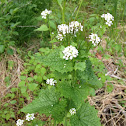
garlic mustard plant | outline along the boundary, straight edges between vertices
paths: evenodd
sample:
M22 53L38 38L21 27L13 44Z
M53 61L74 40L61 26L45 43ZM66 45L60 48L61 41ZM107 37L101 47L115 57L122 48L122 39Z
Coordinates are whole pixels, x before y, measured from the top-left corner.
M48 73L47 71L46 76L43 80L44 86L40 91L38 96L28 105L24 107L21 111L27 113L35 113L51 115L54 120L54 126L58 122L65 122L64 125L65 125L70 121L71 126L78 126L87 124L91 126L101 126L100 120L97 116L97 112L94 107L91 106L86 100L89 95L95 94L95 90L102 87L102 83L98 78L93 71L92 64L89 55L89 51L93 48L92 44L95 46L99 44L101 41L102 36L105 32L104 27L105 26L101 27L99 31L103 29L102 34L97 31L90 29L97 34L92 33L88 36L87 37L83 28L84 24L80 23L76 21L65 22L64 13L65 6L61 6L62 1L58 1L62 12L62 22L60 22L61 26L57 24L57 29L53 32L59 34L56 36L54 35L50 37L50 43L53 45L49 48L41 48L42 54L41 52L36 54L36 60L44 66L48 68ZM42 32L49 30L52 34L52 29L50 28L51 24L45 24L40 27ZM108 21L110 25L114 18L109 14L101 16L107 21ZM53 44L58 41L55 39L58 39L60 44ZM83 38L89 38L90 43L89 41ZM48 22L53 21L50 18ZM80 11L77 9L77 13ZM65 5L65 0L63 4ZM97 35L99 33L100 37Z

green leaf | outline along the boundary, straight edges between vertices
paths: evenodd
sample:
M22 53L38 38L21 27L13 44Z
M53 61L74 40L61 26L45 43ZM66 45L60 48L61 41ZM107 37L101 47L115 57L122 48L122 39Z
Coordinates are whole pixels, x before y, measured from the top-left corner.
M55 87L51 87L50 89L42 89L39 94L38 98L36 98L36 99L31 102L33 103L31 103L22 109L20 110L23 112L28 113L32 113L39 112L41 114L43 113L48 115L52 114L52 117L57 120L59 121L63 120L63 119L65 115L65 113L66 101L62 100L59 101L60 96L59 93L56 92Z
M92 69L92 65L90 60L86 60L86 67L84 71L77 70L77 73L76 71L78 79L82 81L80 82L84 84L86 83L90 86L96 89L101 88L102 87L102 83L99 81L97 77L94 73Z
M61 8L62 9L63 9L62 5L62 1L64 0L57 0L58 3Z
M7 48L7 52L9 55L13 55L14 54L13 49L9 48Z
M39 94L39 97L32 101L32 103L31 103L22 109L20 110L26 113L29 113L27 112L32 113L38 112L41 113L50 113L52 107L50 107L58 102L58 98L59 98L57 94L55 94L55 89L53 86L50 90L48 89L42 89Z
M75 63L74 69L77 70L84 71L86 67L86 63L84 62L77 62L79 63Z
M43 76L44 76L45 72L46 74L46 70L43 66L40 70L40 75Z
M10 114L6 114L6 120L9 120L10 116Z
M42 82L42 76L36 76L36 79L35 80L40 83ZM35 76L34 75L34 77L35 77Z
M76 87L71 86L71 82L69 81L65 81L67 82L64 81L60 83L57 84L59 85L57 85L61 93L61 95L65 97L65 98L69 98L73 100L75 105L76 105L77 108L79 108L83 102L87 97L90 93L91 87L90 87L86 85L76 85Z
M29 77L26 79L30 82L32 82L34 80L33 77Z
M70 120L71 126L101 126L100 121L100 120L97 115L97 110L95 110L95 108L91 106L87 103L84 103L80 108L75 115L71 116Z
M40 52L45 54L45 55L49 53L50 51L51 50L47 47L48 48L40 48L39 50Z
M15 92L18 91L18 88L11 88L11 92Z
M108 93L111 93L112 92L114 88L113 84L107 84L107 85L106 89Z
M27 88L28 87L24 86L22 87L21 88L21 93L24 94L26 93Z
M5 46L4 45L0 45L0 53L3 53L5 48Z
M26 76L20 76L20 79L24 81L25 79L26 81Z
M18 87L22 87L25 86L25 81L21 81L20 83L19 81Z
M37 57L39 61L43 63L44 66L49 66L53 72L54 71L57 70L57 71L62 73L72 71L73 69L73 65L72 61L66 61L65 59L61 59L60 56L60 54L61 50L59 49L53 49L55 50L51 50L49 54L44 56L38 57Z
M50 29L47 27L48 26L44 24L40 26L41 27L35 30L36 31L48 31Z
M15 100L10 101L11 104L14 104L18 101Z
M50 19L49 23L50 27L56 30L56 24L52 21Z
M34 91L38 85L39 84L33 83L29 83L28 85L28 89L32 91Z
M50 43L54 43L58 41L54 38L54 39L49 42Z

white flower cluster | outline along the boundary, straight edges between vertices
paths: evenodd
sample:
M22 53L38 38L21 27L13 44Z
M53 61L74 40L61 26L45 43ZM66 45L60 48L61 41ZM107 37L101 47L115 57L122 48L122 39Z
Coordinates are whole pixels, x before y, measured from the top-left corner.
M16 125L19 126L23 125L24 120L18 119Z
M34 112L33 114L29 114L29 112L26 116L26 120L28 120L29 121L34 119L35 117L34 116ZM18 119L16 123L17 126L19 126L23 125L24 120Z
M46 16L52 13L52 11L45 9L46 10L42 11L41 16L42 14L42 18L46 19Z
M47 79L46 84L48 84L52 86L56 85L54 84L58 82L52 78L49 79Z
M69 23L69 33L77 34L75 33L79 31L79 30L83 31L83 26L81 25L82 24L77 21L71 21L73 22Z
M110 26L114 23L111 22L114 21L114 17L109 13L105 14L102 14L101 17L105 19L107 21L106 24L106 25Z
M66 35L64 34L69 33L69 29L68 25L64 24L60 24L62 25L58 25L58 34L61 34Z
M76 109L75 108L71 108L69 111L71 115L77 114L76 113Z
M64 55L63 58L64 59L66 60L71 59L72 61L73 57L77 57L79 52L78 51L76 48L71 45L67 47L62 51Z
M83 31L83 26L81 25L82 24L77 21L73 21L69 23L69 26L65 24L58 25L58 29L57 30L58 32L57 39L61 41L63 40L63 36L66 36L67 33L71 33L75 35L76 37L76 32L80 31L79 30Z
M97 34L90 33L92 34L90 35L89 36L90 40L88 40L93 42L91 43L95 45L94 46L98 45L98 44L100 41L100 39Z
M29 114L29 112L26 116L26 120L29 121L34 119L35 117L34 116L34 112L33 114Z

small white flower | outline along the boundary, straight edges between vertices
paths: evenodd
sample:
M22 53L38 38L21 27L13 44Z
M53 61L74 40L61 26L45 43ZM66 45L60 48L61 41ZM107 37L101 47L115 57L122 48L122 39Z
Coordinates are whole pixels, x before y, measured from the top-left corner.
M18 119L16 125L19 126L23 125L24 120Z
M90 40L89 41L93 42L91 43L95 45L94 46L98 45L98 44L100 41L100 39L97 34L90 33L92 34L90 35L89 36Z
M64 55L63 58L63 59L68 60L68 59L72 60L74 58L72 57L77 57L79 52L78 51L76 48L71 45L67 47L62 51Z
M77 34L75 33L79 31L79 30L83 31L83 26L81 25L82 24L77 21L73 21L69 23L69 33Z
M113 24L112 21L108 21L107 20L106 25L111 26Z
M28 120L29 121L34 119L35 117L34 116L34 112L33 114L29 114L29 112L26 116L26 120Z
M59 40L62 41L63 39L63 35L61 34L59 34L55 37Z
M71 108L69 111L71 115L77 114L76 113L76 109L75 108Z
M42 18L46 19L46 16L52 13L52 11L45 9L46 10L42 11L41 16L42 14Z
M68 34L68 25L64 24L60 24L62 25L58 25L58 34L63 34L64 36L67 32Z
M109 26L110 26L114 23L111 22L114 21L114 17L109 13L105 14L102 14L101 17L105 19L107 22L105 23Z
M48 84L52 86L56 85L54 84L58 82L52 78L46 80L46 84Z

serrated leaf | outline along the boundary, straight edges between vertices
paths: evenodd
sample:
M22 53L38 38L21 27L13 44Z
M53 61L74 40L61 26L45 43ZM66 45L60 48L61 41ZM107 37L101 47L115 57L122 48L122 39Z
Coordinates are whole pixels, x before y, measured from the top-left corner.
M93 107L87 103L83 103L83 104L74 116L71 116L70 120L71 126L101 126L100 121L100 120L97 115L97 112L94 107Z
M72 71L73 69L73 65L72 61L66 61L65 59L61 59L60 56L60 51L62 50L58 49L54 49L56 50L51 50L49 54L45 56L38 57L38 60L43 63L44 66L49 66L50 67L52 71L56 71L55 70L62 73ZM65 68L64 66L65 64Z
M97 77L94 73L92 69L92 65L90 60L86 60L86 67L84 71L77 70L77 76L81 81L81 83L86 83L90 86L96 89L103 87L102 86L101 82L99 81Z
M86 63L84 62L77 62L79 63L75 63L74 69L77 70L84 71L86 67Z
M50 29L47 27L48 26L44 24L40 26L41 27L35 30L36 31L48 31Z
M51 87L50 89L42 89L39 94L38 98L36 98L36 99L31 102L33 103L31 103L22 109L20 110L23 112L28 113L32 113L39 112L41 114L43 113L48 115L52 114L52 118L53 116L57 121L61 121L63 118L65 114L64 115L66 105L66 101L59 101L59 97L60 97L59 93L56 93L55 87ZM59 117L60 116L62 117Z
M66 81L64 81L62 82L57 85L61 93L61 95L65 97L65 98L69 98L74 101L74 105L75 104L77 108L79 108L83 102L87 97L90 93L91 87L90 87L86 85L76 85L76 87L71 86L71 82L69 81L64 82Z
M61 100L59 103L54 105L52 109L52 113L51 111L52 115L52 117L58 121L59 122L61 122L63 119L65 115L65 108L67 105L67 101L65 100ZM57 112L57 110L58 110L58 111Z

